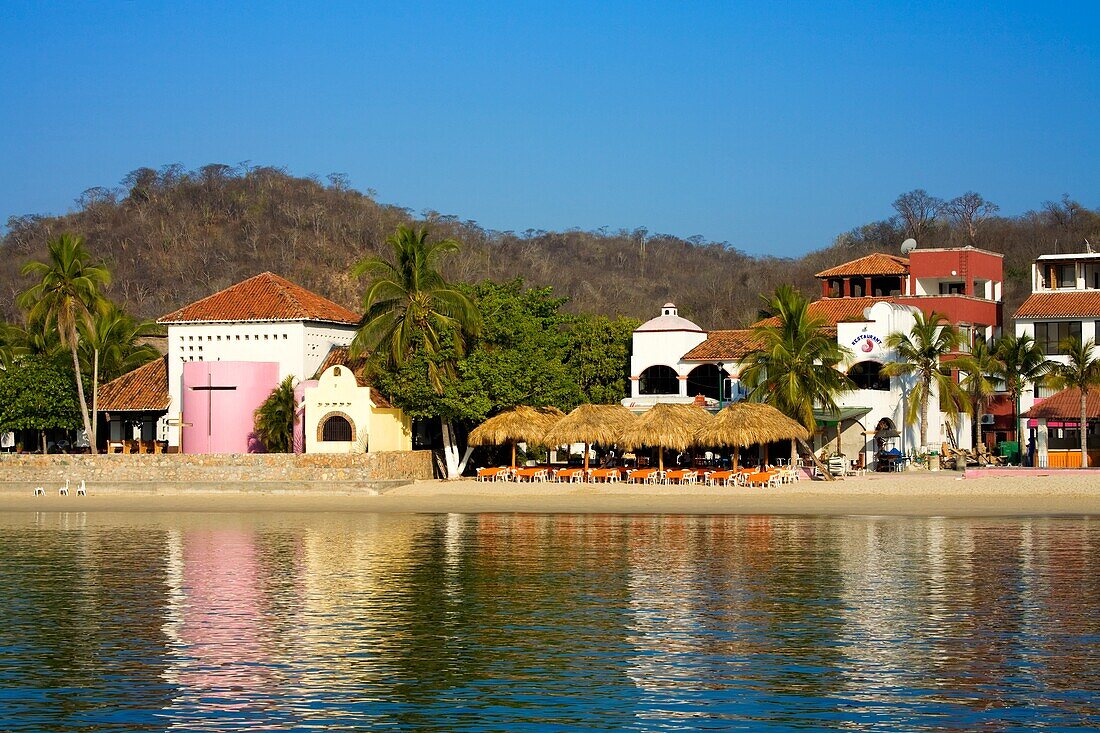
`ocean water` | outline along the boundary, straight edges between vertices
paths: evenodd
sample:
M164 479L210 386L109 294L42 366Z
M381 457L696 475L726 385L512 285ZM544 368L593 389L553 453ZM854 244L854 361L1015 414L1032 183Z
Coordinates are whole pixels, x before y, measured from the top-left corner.
M991 519L524 515L180 514L21 513L0 515L0 731L681 731L698 730L987 731L1080 730L1100 728L1100 521L1086 518Z

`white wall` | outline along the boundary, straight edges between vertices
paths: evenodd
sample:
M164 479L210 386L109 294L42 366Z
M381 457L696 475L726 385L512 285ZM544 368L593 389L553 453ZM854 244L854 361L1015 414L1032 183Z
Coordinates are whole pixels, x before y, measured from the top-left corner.
M168 324L168 382L170 401L167 418L174 419L179 415L182 378L182 363L186 361L254 361L279 363L279 380L291 375L300 380L312 377L332 346L349 344L354 335L355 327L297 321L273 322ZM171 446L179 446L179 431L177 427L164 425L164 437Z
M631 385L631 398L639 398L639 383L638 378L646 368L656 365L665 365L674 369L680 377L686 377L700 362L685 363L680 358L693 348L706 340L706 333L674 331L674 332L636 332L633 336L633 350L630 367ZM680 379L680 395L685 396L686 381Z

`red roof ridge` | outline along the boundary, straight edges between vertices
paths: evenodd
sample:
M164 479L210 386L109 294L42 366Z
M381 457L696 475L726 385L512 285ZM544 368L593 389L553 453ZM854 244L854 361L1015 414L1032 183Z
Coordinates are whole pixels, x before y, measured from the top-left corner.
M212 294L188 304L158 319L158 323L197 322L313 320L357 325L360 317L348 309L281 276L268 270L228 286Z
M1061 290L1047 292L1031 293L1014 313L1014 318L1037 318L1100 317L1100 290Z
M910 259L901 256L883 252L873 252L868 254L823 270L815 274L816 278L835 276L864 274L869 275L883 274L884 275L905 274L889 267L887 272L859 271L860 268L871 263L885 258L893 265L907 272L910 265Z

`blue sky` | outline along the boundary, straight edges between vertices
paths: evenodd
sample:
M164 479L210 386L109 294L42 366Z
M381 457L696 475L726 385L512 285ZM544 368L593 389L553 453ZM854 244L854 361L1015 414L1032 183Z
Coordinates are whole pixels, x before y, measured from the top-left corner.
M891 2L604 3L360 3L332 4L148 3L53 5L4 1L0 10L0 215L66 211L86 187L116 184L131 169L179 162L190 168L214 162L285 166L294 175L346 173L355 188L373 188L383 202L459 215L495 229L633 227L727 242L755 253L794 255L828 244L842 230L888 215L895 195L919 186L945 198L975 189L1013 214L1069 194L1089 206L1099 206L1100 4Z

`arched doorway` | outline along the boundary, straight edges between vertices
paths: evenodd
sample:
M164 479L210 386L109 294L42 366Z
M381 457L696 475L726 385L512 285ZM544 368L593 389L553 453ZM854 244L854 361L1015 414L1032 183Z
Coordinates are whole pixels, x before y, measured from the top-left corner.
M674 395L679 394L679 379L675 370L665 365L655 365L647 368L641 373L639 381L639 395Z
M729 375L724 370L719 370L718 366L711 364L703 364L690 371L687 380L687 396L692 397L699 395L716 400L720 399L721 388L725 380ZM728 399L728 396L723 396L721 399Z

